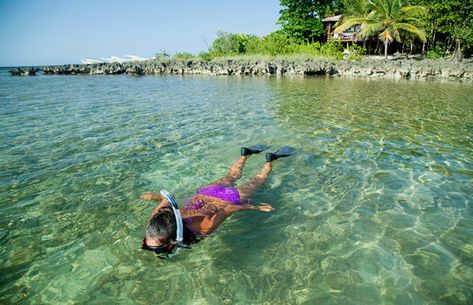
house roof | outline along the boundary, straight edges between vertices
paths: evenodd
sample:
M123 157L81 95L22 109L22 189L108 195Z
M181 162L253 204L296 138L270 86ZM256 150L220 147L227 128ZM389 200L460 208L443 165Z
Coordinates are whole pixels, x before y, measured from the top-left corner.
M331 22L338 21L341 17L343 15L338 15L330 17L329 17L322 19L322 22Z

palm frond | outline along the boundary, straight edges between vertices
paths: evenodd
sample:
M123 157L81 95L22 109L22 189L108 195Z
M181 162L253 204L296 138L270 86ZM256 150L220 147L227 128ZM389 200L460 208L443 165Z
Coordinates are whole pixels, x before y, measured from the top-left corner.
M375 10L370 11L367 15L366 18L367 19L371 19L371 20L375 19L379 19L379 13Z
M370 7L372 11L377 11L379 15L386 16L388 11L388 10L385 3L384 2L386 1L380 0L368 0L369 6Z
M421 24L422 22L422 20L418 18L414 17L404 17L403 19L402 17L402 22L405 23L417 24Z
M425 16L427 13L427 9L423 6L403 6L405 7L401 7L400 11L403 15L411 17L418 17Z
M378 23L363 23L361 26L361 31L362 35L367 36L371 36L376 34L383 30L384 27L382 23L376 22Z
M381 10L380 12L384 18L386 18L390 15L389 10L390 12L390 6L388 2L387 4L387 1L378 0Z
M399 15L402 4L400 0L387 0L388 3L391 2L390 5L389 15L392 17L395 17Z
M390 32L392 33L392 37L398 42L401 42L400 34L399 30L395 29L394 29Z
M367 0L366 3L366 8L369 10L375 10L380 8L372 1L374 0Z
M426 35L424 31L413 25L408 23L396 23L393 27L397 30L402 30L407 32L413 34L418 37L421 41L426 42Z
M356 17L352 18L348 18L339 26L335 28L335 31L338 32L342 32L356 25L361 24L364 22L365 22L366 18Z
M362 11L363 15L365 15L370 11L369 8L369 1L367 0L363 0L359 1L361 2L360 8L361 6L361 13Z

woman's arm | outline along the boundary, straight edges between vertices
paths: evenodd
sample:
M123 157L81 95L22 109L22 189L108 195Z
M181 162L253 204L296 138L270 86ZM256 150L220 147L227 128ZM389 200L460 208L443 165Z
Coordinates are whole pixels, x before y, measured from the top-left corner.
M161 209L161 208L166 206L170 206L170 203L166 200L168 199L163 199L159 204L154 207L152 211L151 216L153 216L158 213L159 209Z
M160 201L164 199L162 195L161 194L149 193L145 193L139 198L146 200L158 200Z
M152 211L151 216L151 217L155 215L159 210L161 208L165 206L169 206L170 204L163 196L159 194L149 193L145 193L139 198L146 200L158 200L161 202L155 206Z

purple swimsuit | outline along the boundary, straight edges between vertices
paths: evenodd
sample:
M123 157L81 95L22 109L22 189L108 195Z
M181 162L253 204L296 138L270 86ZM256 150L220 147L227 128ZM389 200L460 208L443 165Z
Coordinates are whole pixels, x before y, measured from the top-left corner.
M238 191L235 187L228 187L221 185L210 185L212 186L207 186L199 189L195 194L199 194L217 198L231 203L235 205L240 205L241 203L240 199L240 195Z
M212 185L210 186L202 187L196 191L196 194L204 195L220 199L235 205L241 205L240 196L238 190L234 187L228 187L220 185ZM202 200L198 199L194 201L190 201L186 203L186 210L199 210L205 206L205 204ZM186 227L198 237L205 237L209 235L202 234L196 231L191 228L192 218L183 219L187 225Z

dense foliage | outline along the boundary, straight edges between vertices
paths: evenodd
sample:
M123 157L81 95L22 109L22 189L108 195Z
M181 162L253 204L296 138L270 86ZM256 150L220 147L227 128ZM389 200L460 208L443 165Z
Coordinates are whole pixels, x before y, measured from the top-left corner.
M202 52L197 56L207 61L217 57L256 54L273 56L280 54L305 54L339 59L343 57L343 52L352 59L357 59L368 50L370 54L381 54L382 48L372 47L378 40L384 47L384 54L399 52L419 53L431 58L452 57L456 59L473 55L473 0L311 0L280 0L281 10L277 23L282 28L263 37L249 34L228 33L220 31L207 52ZM321 19L339 14L343 16L337 24L339 30L344 30L356 24L360 26L362 36L366 39L362 43L356 42L342 44L332 41L327 42L326 30ZM190 53L178 53L175 57L185 59L192 57ZM161 51L156 55L163 58L165 54Z
M427 51L427 54L433 54L437 57L451 55L455 52L457 57L461 56L461 51L467 56L473 55L473 0L383 0L323 0L319 1L305 0L279 0L283 8L280 15L279 22L287 33L297 41L314 39L318 41L323 41L324 37L320 35L319 21L325 17L341 14L346 17L368 17L370 13L380 7L387 11L402 7L413 7L424 6L426 14L419 14L419 10L415 11L406 11L402 13L414 13L399 20L395 13L390 15L396 18L390 20L386 16L383 21L394 22L413 25L415 29L408 26L400 31L399 39L404 33L407 39L399 46L402 51L407 46L410 50ZM389 35L396 40L391 34L397 29L393 29L387 32L383 30L384 36L390 40ZM422 29L426 35L426 45L423 44ZM415 35L409 37L406 32L410 32ZM414 41L414 37L421 38Z
M455 51L463 51L465 55L470 56L473 54L473 0L412 0L412 4L422 5L427 8L428 13L423 21L428 37L428 47L429 52L433 56L438 57L449 54ZM456 55L461 57L461 54Z
M311 56L320 56L333 59L342 59L344 48L341 42L334 41L322 44L319 42L308 42L298 43L297 40L288 35L284 30L273 32L265 37L259 37L252 35L238 34L222 32L218 32L218 38L213 41L208 53L200 54L200 57L206 60L209 60L216 57L242 55L267 55L271 56L280 55L303 54ZM353 45L348 47L348 57L352 59L360 59L360 56L365 52L363 48Z
M324 1L306 0L280 0L281 5L283 8L280 12L280 16L278 22L286 33L298 42L312 42L321 38L324 33L324 28L320 17L323 16L324 9L321 3Z

